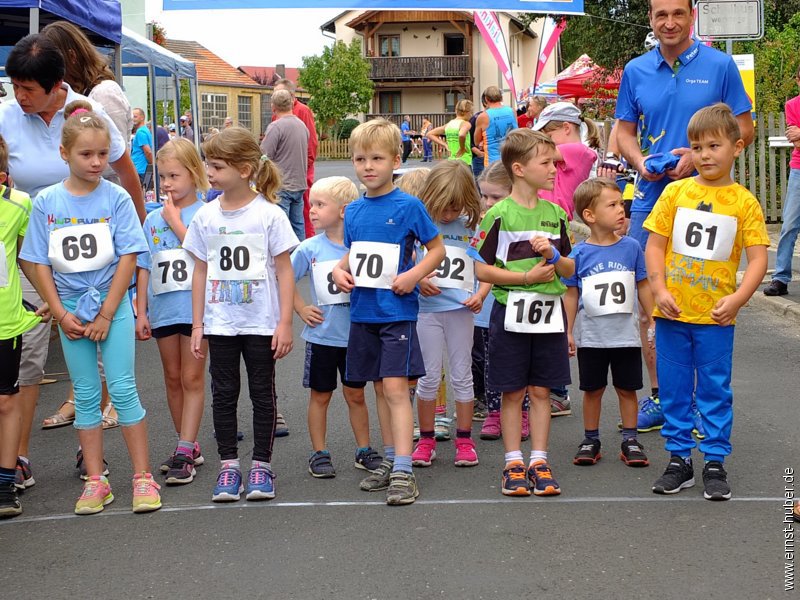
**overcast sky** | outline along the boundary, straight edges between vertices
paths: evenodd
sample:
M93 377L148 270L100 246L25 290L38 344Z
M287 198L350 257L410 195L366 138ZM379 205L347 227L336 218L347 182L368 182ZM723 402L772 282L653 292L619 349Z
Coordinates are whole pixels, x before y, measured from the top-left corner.
M194 41L198 42L234 66L247 65L272 66L283 63L288 67L298 67L302 65L302 57L308 55L318 55L331 40L321 34L320 26L338 14L339 10L308 9L280 10L276 9L246 10L162 11L162 0L146 0L146 21L158 21L165 29L169 38Z

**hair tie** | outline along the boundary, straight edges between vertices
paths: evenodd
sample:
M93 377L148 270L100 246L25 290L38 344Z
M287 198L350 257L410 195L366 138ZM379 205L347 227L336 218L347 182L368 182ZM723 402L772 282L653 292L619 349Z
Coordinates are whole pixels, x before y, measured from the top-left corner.
M262 162L266 162L270 160L268 156L266 154L262 154L264 155L261 155L260 160Z
M72 112L70 116L74 116L83 113L90 113L91 111L82 107L78 107L80 108L77 108Z

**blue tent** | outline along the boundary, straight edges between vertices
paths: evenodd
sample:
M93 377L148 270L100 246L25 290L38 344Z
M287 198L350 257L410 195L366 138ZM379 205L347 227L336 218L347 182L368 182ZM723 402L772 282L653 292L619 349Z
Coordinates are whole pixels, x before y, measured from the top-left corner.
M58 0L0 0L0 15L3 19L3 25L0 29L0 46L12 46L20 39L29 33L36 32L51 21L58 20L68 20L80 26L92 35L96 43L99 37L107 43L120 44L122 39L121 30L122 21L120 0L80 0L79 2Z

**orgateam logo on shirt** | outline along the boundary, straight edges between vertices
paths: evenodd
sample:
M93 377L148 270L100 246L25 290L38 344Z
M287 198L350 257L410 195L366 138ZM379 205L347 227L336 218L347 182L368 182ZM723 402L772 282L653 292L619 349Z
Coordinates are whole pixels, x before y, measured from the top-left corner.
M709 84L709 80L707 79L693 78L686 78L685 81L686 84L698 84L707 85Z
M50 213L47 218L48 226L55 225L76 225L102 223L109 223L111 219L111 216L98 218L68 217L64 218L58 217Z

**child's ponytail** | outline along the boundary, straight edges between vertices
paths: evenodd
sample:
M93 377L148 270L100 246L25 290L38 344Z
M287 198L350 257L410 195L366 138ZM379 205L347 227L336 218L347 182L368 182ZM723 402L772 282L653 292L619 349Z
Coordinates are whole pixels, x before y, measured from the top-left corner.
M593 120L582 116L581 118L582 122L586 127L586 134L585 136L587 145L594 150L600 150L602 146L602 143L599 129Z
M281 175L280 171L275 163L265 155L261 155L254 178L254 183L256 190L272 203L277 204L279 200L277 193L281 186Z

